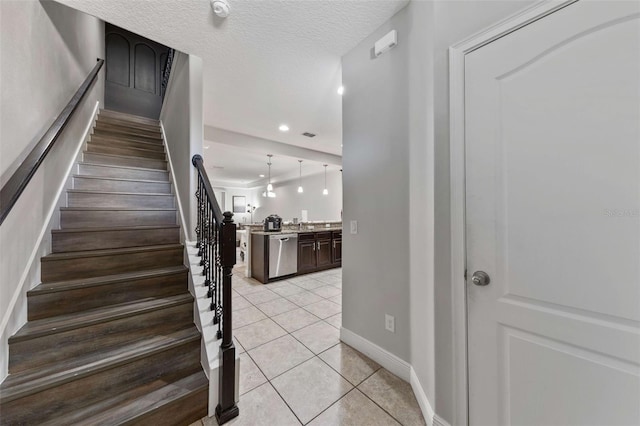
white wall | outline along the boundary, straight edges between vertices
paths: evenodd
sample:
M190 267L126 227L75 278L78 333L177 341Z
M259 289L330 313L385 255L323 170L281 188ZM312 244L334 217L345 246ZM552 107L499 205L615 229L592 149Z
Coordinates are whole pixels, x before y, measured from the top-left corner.
M2 32L0 39L0 171L3 183L9 178L70 99L96 63L96 58L104 58L104 23L97 19L50 1L0 1L0 25ZM7 340L26 320L26 291L40 282L40 257L50 252L50 227L58 227L57 195L64 185L76 150L84 140L86 127L92 121L95 105L104 99L104 70L74 114L72 119L0 228L0 312L2 316L0 327L0 381L6 376L8 351Z
M251 216L248 212L246 214L247 208L246 204L254 205L255 190L243 188L223 187L213 187L217 199L221 209L224 211L232 211L233 196L245 196L245 212L242 213L234 213L233 219L237 223L251 223ZM223 201L220 197L221 192L225 194L224 207L223 206ZM256 220L256 214L252 217Z
M176 51L168 85L160 116L164 130L169 154L174 173L173 177L179 201L184 213L183 231L189 240L195 240L196 206L195 194L197 187L197 177L195 168L191 161L193 156L197 154L202 155L203 147L203 106L202 95L203 91L202 62L200 58Z
M258 188L253 191L253 200L257 208L253 217L254 221L259 222L271 214L277 214L285 221L290 221L295 217L301 220L301 210L308 210L308 221L340 221L341 217L343 197L342 188L342 172L336 169L327 171L327 183L328 195L322 195L324 187L324 173L307 176L302 178L303 194L298 193L299 179L273 184L276 197L272 198L262 197L262 193L266 190L266 186Z

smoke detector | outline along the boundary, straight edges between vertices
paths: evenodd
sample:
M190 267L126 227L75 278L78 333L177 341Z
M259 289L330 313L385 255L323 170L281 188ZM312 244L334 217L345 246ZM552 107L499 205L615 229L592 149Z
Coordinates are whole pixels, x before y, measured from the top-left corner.
M217 16L221 18L225 18L229 16L230 12L230 8L229 3L225 0L211 0L211 6L213 10L213 11Z

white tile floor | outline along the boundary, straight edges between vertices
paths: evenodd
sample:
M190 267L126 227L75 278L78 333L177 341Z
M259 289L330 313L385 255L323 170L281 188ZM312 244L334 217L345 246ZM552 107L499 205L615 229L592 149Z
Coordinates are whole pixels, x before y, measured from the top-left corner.
M399 379L362 354L340 342L342 269L334 269L264 285L252 279L244 278L244 267L240 262L234 273L233 285L234 333L237 349L241 355L239 416L226 424L238 426L243 425L285 426L290 425L424 425L424 420L409 384ZM214 418L205 418L195 424L201 426L217 425Z

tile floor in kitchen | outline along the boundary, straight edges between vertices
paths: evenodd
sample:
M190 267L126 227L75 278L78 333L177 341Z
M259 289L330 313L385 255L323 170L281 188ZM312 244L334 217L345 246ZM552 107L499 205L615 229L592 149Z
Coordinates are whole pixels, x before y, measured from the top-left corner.
M244 278L244 266L240 262L234 271L233 323L237 350L240 354L240 415L226 424L231 425L271 426L306 425L425 425L424 420L410 386L359 352L340 342L342 269L334 269L264 285L254 280ZM207 426L216 425L215 418L205 418L193 424Z

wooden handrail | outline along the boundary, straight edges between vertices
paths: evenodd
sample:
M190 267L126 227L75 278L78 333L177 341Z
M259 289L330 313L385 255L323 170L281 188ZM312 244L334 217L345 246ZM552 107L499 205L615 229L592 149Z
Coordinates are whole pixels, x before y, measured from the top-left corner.
M82 84L71 99L36 145L5 184L0 191L0 224L2 224L26 187L47 155L58 139L64 129L69 122L71 117L95 80L104 63L104 59L98 59L97 63L88 75Z
M211 185L203 163L203 157L197 154L192 157L192 163L195 167L202 178L204 189L206 194L206 198L209 202L213 211L216 223L220 224L224 221L224 217L218 203Z

